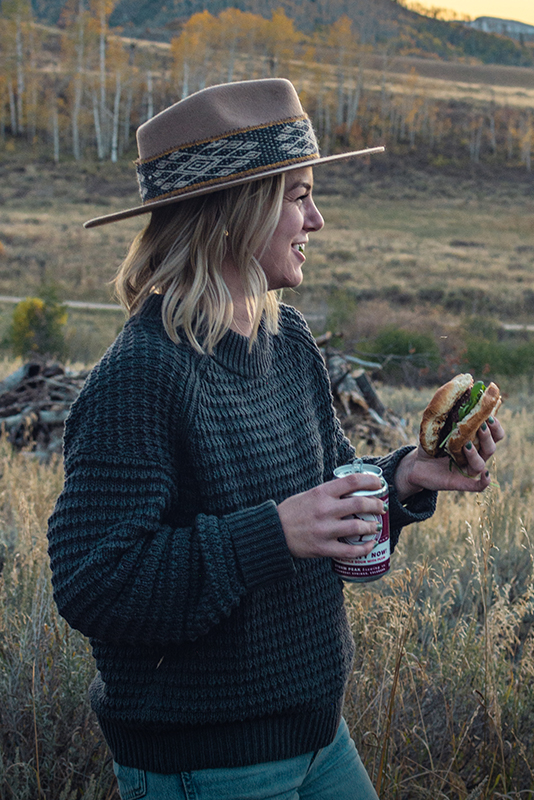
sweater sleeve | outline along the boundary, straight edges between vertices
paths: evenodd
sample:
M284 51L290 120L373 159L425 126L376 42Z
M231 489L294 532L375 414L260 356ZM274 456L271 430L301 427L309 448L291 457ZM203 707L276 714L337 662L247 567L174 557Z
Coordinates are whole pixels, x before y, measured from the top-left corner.
M49 522L49 551L55 600L62 615L85 635L104 641L151 644L193 640L207 633L236 607L246 593L293 576L295 569L273 501L220 517L199 514L195 519L181 519L174 464L175 427L181 400L168 388L175 383L169 373L169 364L141 357L137 348L134 356L124 352L119 359L110 353L94 371L72 409L64 431L65 484Z

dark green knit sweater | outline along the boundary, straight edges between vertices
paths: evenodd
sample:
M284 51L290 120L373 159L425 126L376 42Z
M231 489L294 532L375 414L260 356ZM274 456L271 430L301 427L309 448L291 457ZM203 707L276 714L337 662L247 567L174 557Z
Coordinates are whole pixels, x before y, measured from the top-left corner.
M353 647L343 605L343 586L328 559L294 559L287 548L276 507L283 499L331 479L334 467L354 457L334 415L325 365L300 314L282 305L280 334L271 337L262 329L250 354L247 339L229 331L211 357L197 354L186 342L175 346L163 332L160 298L154 296L124 330L90 375L67 421L65 435L65 485L49 524L49 546L56 603L70 624L90 637L99 672L91 688L92 703L116 762L162 773L222 766L237 766L292 757L328 745L337 730ZM403 525L430 516L436 497L423 491L404 508L391 497L392 544ZM406 448L379 461L389 482Z

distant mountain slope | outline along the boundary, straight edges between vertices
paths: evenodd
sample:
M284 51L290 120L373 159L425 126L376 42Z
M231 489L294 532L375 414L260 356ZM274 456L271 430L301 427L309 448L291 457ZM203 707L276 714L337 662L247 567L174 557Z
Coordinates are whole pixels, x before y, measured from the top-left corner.
M270 17L272 12L281 7L295 22L297 27L302 30L311 30L320 25L329 25L344 14L353 20L363 42L372 42L397 35L403 23L414 21L419 16L404 8L394 0L238 0L234 2L222 0L167 0L163 3L159 0L119 0L111 19L112 24L136 27L165 28L176 18L187 18L193 13L206 10L213 14L217 14L226 7L233 6L242 10Z
M206 10L215 16L227 7L234 7L269 18L274 10L282 7L300 31L308 32L331 24L345 14L351 19L362 43L383 47L387 45L388 52L409 55L424 55L451 60L464 57L474 57L485 63L530 66L533 62L533 50L502 36L493 35L459 23L452 23L422 16L405 8L395 0L118 0L110 19L110 25L122 28L125 35L155 39L168 40L180 30L181 26L192 14ZM35 14L40 20L53 24L57 23L66 0L32 0Z

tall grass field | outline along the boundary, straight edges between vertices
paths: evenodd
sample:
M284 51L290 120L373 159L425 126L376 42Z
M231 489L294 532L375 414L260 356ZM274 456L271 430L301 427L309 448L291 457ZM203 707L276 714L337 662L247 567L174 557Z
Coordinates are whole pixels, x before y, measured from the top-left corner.
M356 643L356 658L346 697L346 717L382 800L509 798L527 800L534 797L534 538L532 496L534 481L534 404L527 390L508 395L500 417L509 433L492 465L493 484L483 496L441 494L433 519L405 530L392 560L391 573L373 584L346 584L346 599ZM95 668L88 643L58 616L52 599L46 545L46 522L62 484L61 462L39 463L27 453L15 453L3 439L0 443L0 516L2 573L0 583L0 800L118 800L111 761L87 701L87 689ZM415 441L419 416L431 391L381 388L381 397L404 421L408 438Z

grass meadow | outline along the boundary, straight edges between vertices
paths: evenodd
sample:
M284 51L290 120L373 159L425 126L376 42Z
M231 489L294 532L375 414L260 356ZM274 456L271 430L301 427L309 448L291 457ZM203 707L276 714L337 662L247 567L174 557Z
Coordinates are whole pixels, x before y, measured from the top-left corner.
M484 317L486 321L530 323L534 315L534 178L526 172L497 180L486 174L443 173L410 169L389 162L387 156L376 156L372 169L356 161L316 171L316 200L327 222L324 229L310 238L303 286L284 298L307 314L317 334L341 320L347 342L362 341L374 336L382 325L390 324L448 334L466 316ZM44 284L53 284L62 300L111 303L114 295L110 284L135 234L143 228L143 216L85 231L82 223L89 218L138 204L133 165L24 164L19 156L12 162L0 162L0 297L37 294ZM95 362L114 337L124 318L121 312L70 310L67 334L73 361ZM0 340L8 325L12 307L0 302Z
M347 719L382 800L534 799L534 528L533 524L534 442L532 375L504 381L505 404L500 414L508 433L491 468L495 484L482 496L441 495L434 518L404 532L388 576L367 586L346 584L346 597L358 651L346 699ZM285 298L306 312L318 334L332 324L342 329L347 343L370 339L386 323L437 334L454 349L454 330L468 318L530 324L534 310L534 256L532 176L497 181L486 175L421 173L385 163L378 169L356 164L316 173L316 198L328 224L308 247L303 288ZM58 617L52 600L46 548L46 522L63 480L61 462L39 463L27 453L16 453L0 440L0 800L118 800L110 760L87 702L87 687L95 671L87 642ZM110 282L143 218L85 232L83 220L138 203L131 167L113 165L27 165L17 154L0 164L0 295L30 296L51 282L64 300L112 301ZM67 334L73 362L94 363L114 337L123 320L122 312L70 310ZM379 385L380 397L404 423L408 440L415 441L420 416L433 388ZM12 305L0 302L0 340L8 327ZM16 367L7 357L0 365L0 379Z
M509 432L492 467L494 485L482 496L441 495L434 518L403 533L388 576L368 585L346 584L346 598L358 650L347 695L346 715L364 760L384 800L503 798L534 798L534 571L534 531L531 499L534 482L534 403L526 390L510 397L500 416ZM117 800L111 762L87 701L87 686L95 672L87 641L59 618L52 600L46 546L46 521L63 481L60 461L42 465L26 453L14 453L4 439L0 444L0 521L3 571L0 586L0 798L23 800ZM415 440L419 415L430 394L428 390L382 388L382 398L404 418L408 438Z

